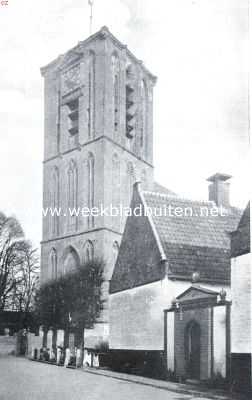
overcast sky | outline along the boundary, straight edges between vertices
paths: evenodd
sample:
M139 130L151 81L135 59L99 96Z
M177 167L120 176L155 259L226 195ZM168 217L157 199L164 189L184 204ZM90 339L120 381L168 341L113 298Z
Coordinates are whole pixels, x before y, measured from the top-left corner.
M93 33L105 25L159 78L154 95L154 160L156 180L183 196L203 199L207 198L207 187L206 178L217 171L234 175L231 184L231 198L233 205L244 206L249 198L248 183L249 179L248 156L249 140L248 117L248 0L94 0L94 12ZM0 161L1 188L0 209L9 215L14 214L21 222L28 236L37 247L41 238L42 170L43 138L43 83L39 68L67 50L89 35L89 13L88 0L9 0L9 6L0 6Z

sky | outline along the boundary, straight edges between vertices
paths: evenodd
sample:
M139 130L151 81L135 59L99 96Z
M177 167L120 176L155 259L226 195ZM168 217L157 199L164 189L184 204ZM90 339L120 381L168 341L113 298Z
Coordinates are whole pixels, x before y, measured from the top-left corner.
M249 198L249 161L248 68L248 0L94 0L93 15L93 33L105 25L158 77L154 93L154 155L155 177L158 182L185 197L207 199L207 178L215 172L227 173L233 176L231 183L231 201L233 205L244 207ZM0 175L1 179L0 210L9 215L15 215L21 222L28 238L38 247L41 239L42 221L41 209L42 205L43 115L43 80L39 73L41 67L89 36L89 9L88 0L9 0L7 6L0 6Z

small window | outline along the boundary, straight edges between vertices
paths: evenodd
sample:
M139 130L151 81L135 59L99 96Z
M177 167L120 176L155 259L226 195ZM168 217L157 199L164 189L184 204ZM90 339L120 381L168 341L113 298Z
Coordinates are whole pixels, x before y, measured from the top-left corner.
M69 110L68 115L68 121L69 127L68 129L71 136L77 135L79 131L79 98L77 98L67 103L68 109Z

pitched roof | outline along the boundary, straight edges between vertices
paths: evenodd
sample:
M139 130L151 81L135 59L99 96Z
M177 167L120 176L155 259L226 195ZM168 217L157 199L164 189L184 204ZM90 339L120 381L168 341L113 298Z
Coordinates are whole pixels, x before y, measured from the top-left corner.
M233 207L222 209L215 207L215 202L203 201L198 201L180 198L175 195L167 195L155 192L141 191L138 182L134 186L131 208L143 206L144 210L148 206L148 212L141 216L130 215L127 220L119 252L110 285L110 294L163 279L168 272L168 278L191 281L193 272L199 272L200 282L219 284L230 284L230 275L231 237L230 233L236 229L241 216L241 210ZM175 216L175 209L184 211L181 216Z
M240 255L248 253L251 251L250 246L250 202L249 202L241 218L237 228L231 235L231 256L234 257L240 256Z
M193 272L195 271L199 272L201 281L230 283L230 233L237 227L241 214L239 209L232 207L228 209L218 209L217 217L215 203L207 201L199 201L180 198L176 196L166 195L154 192L149 192L145 191L142 194L147 206L152 210L152 214L151 218L153 222L168 262L170 276L176 278L190 279ZM180 216L175 214L175 209L180 212ZM162 215L160 210L163 210Z

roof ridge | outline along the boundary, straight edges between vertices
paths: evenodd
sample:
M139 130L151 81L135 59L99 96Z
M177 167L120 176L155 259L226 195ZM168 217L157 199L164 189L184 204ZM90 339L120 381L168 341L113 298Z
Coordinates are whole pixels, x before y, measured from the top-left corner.
M194 202L206 204L212 205L216 205L214 201L205 200L201 199L200 200L196 199L191 199L177 195L173 194L166 194L158 192L144 190L143 193L143 194L147 194L157 196L163 198L173 198L177 200L186 201L188 201L194 203Z

